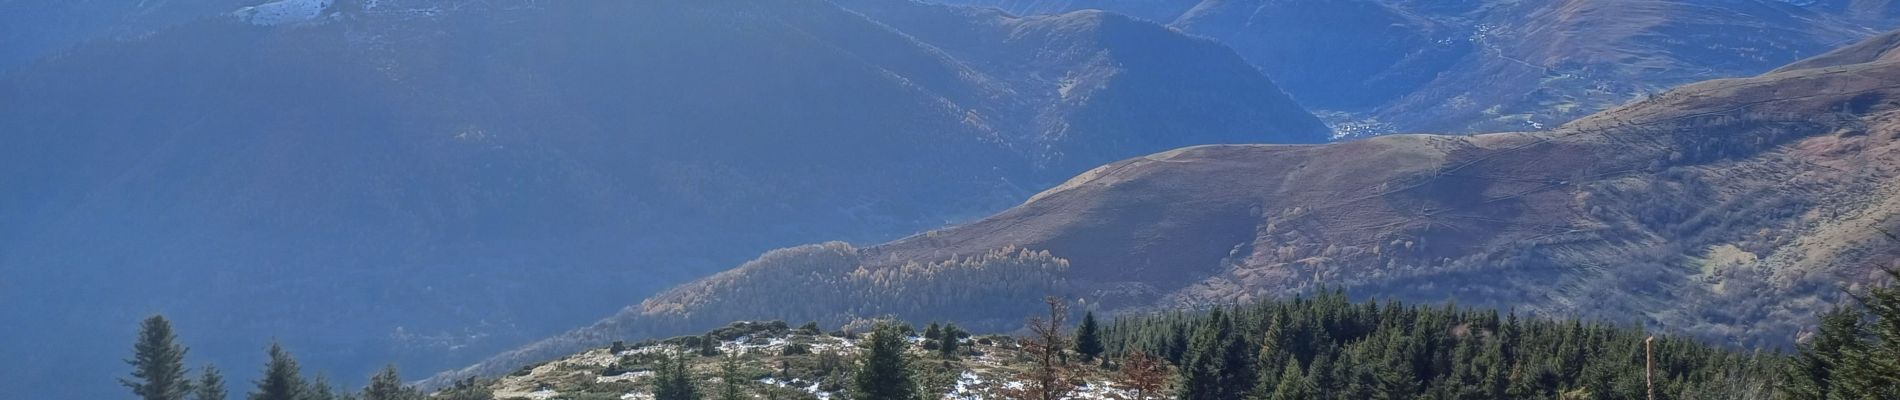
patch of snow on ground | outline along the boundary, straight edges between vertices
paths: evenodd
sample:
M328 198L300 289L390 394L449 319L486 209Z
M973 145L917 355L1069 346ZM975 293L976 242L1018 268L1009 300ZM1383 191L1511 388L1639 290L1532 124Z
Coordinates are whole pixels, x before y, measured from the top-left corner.
M963 371L959 376L956 382L953 390L949 397L959 400L978 400L984 398L981 388L985 386L985 382L981 377L970 371Z
M814 395L821 399L830 399L833 393L821 391L819 383L813 382L808 385L802 385L803 381L795 379L791 380L781 380L769 377L758 380L759 383L785 388L792 388L801 390Z
M321 17L323 11L329 8L334 0L280 0L236 10L234 14L250 23L258 25L280 25L312 21Z
M534 400L548 400L560 395L560 393L552 390L541 390L529 393L527 397Z
M1073 397L1079 399L1101 399L1105 400L1124 399L1132 398L1132 394L1127 391L1112 387L1112 386L1094 382L1090 382L1075 389Z
M721 352L729 354L749 354L753 353L778 354L788 342L785 338L767 338L761 343L752 343L753 339L749 337L740 337L733 341L721 342L719 347Z
M813 337L814 341L810 345L812 352L816 353L831 352L837 352L850 354L858 351L856 341L830 336Z
M600 376L595 379L599 383L630 381L640 378L654 375L654 371L634 371L612 376Z

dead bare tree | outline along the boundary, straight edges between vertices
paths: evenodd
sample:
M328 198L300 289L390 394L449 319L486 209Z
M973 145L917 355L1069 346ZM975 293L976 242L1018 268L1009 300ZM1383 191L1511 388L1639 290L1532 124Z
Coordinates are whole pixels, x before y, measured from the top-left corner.
M1650 336L1645 340L1646 360L1646 374L1647 396L1649 400L1655 400L1654 369L1654 346L1655 336Z
M1158 358L1150 356L1140 350L1136 350L1124 358L1113 387L1128 392L1131 396L1130 400L1143 400L1160 399L1172 374L1166 362Z
M1006 390L1007 397L1019 400L1066 400L1075 387L1062 360L1067 347L1065 331L1068 305L1063 299L1051 296L1044 299L1049 311L1048 317L1031 317L1027 324L1032 336L1020 340L1023 351L1031 356L1036 362L1034 369L1021 375L1022 387Z

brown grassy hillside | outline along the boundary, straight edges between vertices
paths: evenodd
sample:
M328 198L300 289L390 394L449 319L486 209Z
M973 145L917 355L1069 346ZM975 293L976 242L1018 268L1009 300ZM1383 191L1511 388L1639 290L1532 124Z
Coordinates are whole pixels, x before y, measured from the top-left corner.
M1021 310L912 298L918 305L895 306L883 300L875 314L806 310L814 304L855 304L848 277L988 254L1047 254L1065 267L1045 277L1051 291L1109 311L1224 303L1340 285L1361 296L1509 308L1533 314L1600 317L1743 343L1788 343L1816 311L1842 299L1842 291L1879 280L1876 268L1894 263L1900 244L1884 232L1900 230L1890 219L1900 210L1900 61L1879 60L1693 84L1544 132L1456 136L1400 135L1326 145L1239 145L1191 147L1110 164L1081 175L1014 208L980 221L862 249L840 245L783 250L730 272L659 295L597 324L461 372L486 373L609 338L669 333L742 317L835 322L878 315L936 317L945 312L1019 315ZM965 292L991 289L1009 267L928 285L965 285ZM843 262L828 279L775 279L785 273L810 273L820 261Z

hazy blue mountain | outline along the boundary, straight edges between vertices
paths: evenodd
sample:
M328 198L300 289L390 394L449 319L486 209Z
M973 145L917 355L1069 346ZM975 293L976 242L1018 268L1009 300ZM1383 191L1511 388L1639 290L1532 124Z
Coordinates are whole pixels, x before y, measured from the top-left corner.
M58 1L38 0L0 0L0 45L0 74L44 56L62 51L87 41L138 36L176 24L233 10L258 1L250 0L71 0Z
M463 3L389 0L367 3L296 0L191 21L124 40L96 40L0 75L0 238L0 305L0 325L12 327L0 351L0 390L21 394L45 382L95 382L36 392L52 398L93 398L108 392L137 319L158 311L173 317L197 360L215 361L241 383L260 360L265 341L280 338L309 366L353 383L387 360L417 372L461 363L579 324L665 287L710 273L770 248L821 240L878 241L1003 209L1074 172L1127 156L1198 143L1321 143L1327 129L1230 50L1155 25L1101 12L1029 18L940 7L888 8L862 14L813 0L589 2L519 2L458 9ZM982 34L949 38L905 31L928 20L968 26Z
M946 3L988 6L1024 16L1096 8L1140 16L1227 44L1279 82L1302 104L1327 112L1342 135L1421 131L1467 133L1543 129L1679 85L1708 79L1751 76L1844 45L1900 25L1900 4L1887 0L1557 0L1551 1L1447 0L937 0Z

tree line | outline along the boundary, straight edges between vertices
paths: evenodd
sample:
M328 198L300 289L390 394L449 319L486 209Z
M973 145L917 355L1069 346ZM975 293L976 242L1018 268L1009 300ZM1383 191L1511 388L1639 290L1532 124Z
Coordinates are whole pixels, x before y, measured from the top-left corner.
M349 390L332 385L322 375L310 380L304 376L298 363L290 352L277 343L272 343L266 352L267 358L260 377L244 398L250 400L493 400L494 396L471 379L429 396L419 389L404 384L393 365L387 366L369 379L369 383L358 390ZM219 368L209 364L202 366L194 378L184 363L189 349L179 342L169 321L160 314L142 320L134 347L133 358L126 360L132 369L128 378L122 378L120 382L141 400L226 400L229 394Z
M1342 292L1197 310L1125 316L1102 323L1089 311L1074 325L1067 302L1046 298L1047 313L1029 319L1025 336L1014 340L1026 363L996 397L1027 400L1070 399L1087 382L1083 376L1102 377L1129 400L1482 399L1776 399L1877 400L1900 399L1900 287L1873 287L1822 317L1815 333L1792 353L1733 350L1678 336L1656 336L1637 327L1583 321L1521 318L1512 312L1384 302L1353 302ZM954 360L965 333L951 325L932 325L924 330L919 353L908 340L914 330L905 325L884 322L864 337L842 398L876 400L933 400L948 395L944 382L930 382L925 356ZM290 353L274 343L248 400L488 400L494 396L472 379L430 395L403 384L392 366L375 375L365 387L352 391L333 387L322 378L304 379ZM142 322L125 386L144 400L225 400L226 392L217 368L206 364L194 377L184 366L185 353L164 317L156 316ZM725 357L715 376L696 377L689 367L688 354L667 354L654 370L654 400L751 399L735 357ZM717 356L708 339L701 341L700 356ZM798 330L818 333L814 323Z

